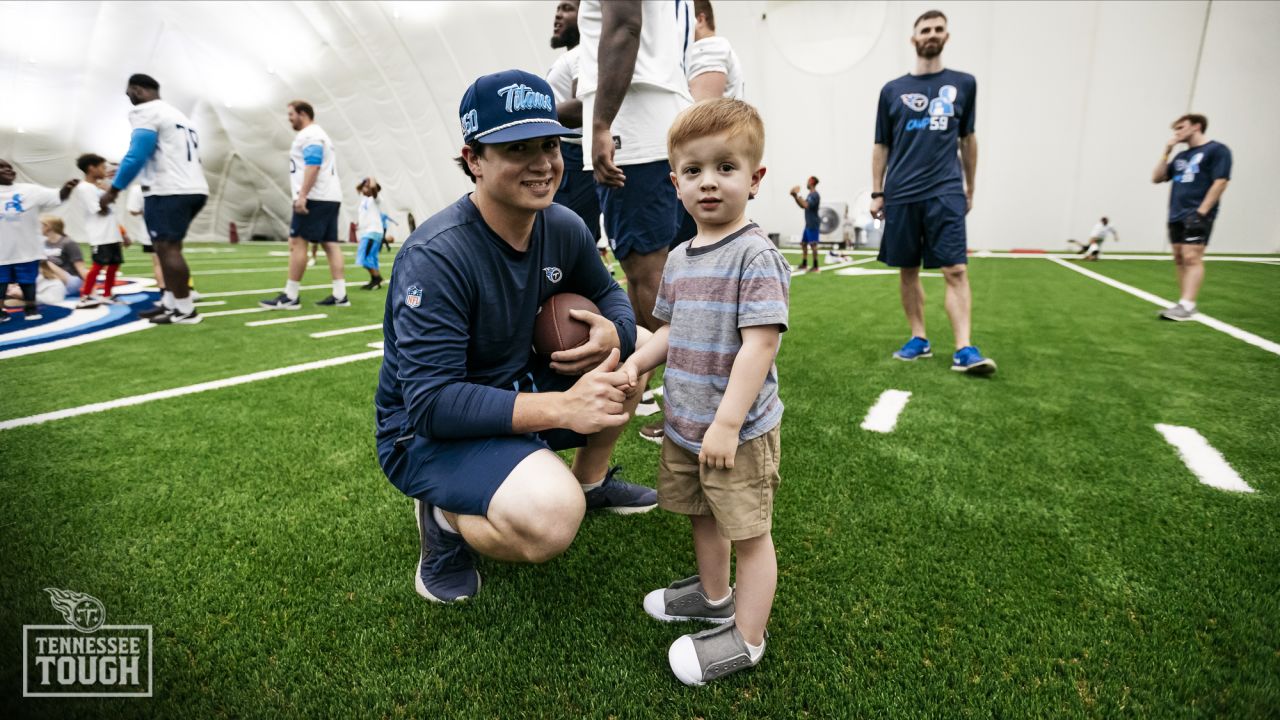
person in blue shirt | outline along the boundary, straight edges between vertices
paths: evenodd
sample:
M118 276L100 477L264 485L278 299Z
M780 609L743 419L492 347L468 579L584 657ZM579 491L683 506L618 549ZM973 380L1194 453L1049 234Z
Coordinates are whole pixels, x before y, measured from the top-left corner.
M559 138L579 134L558 123L551 89L541 77L515 69L478 78L463 96L460 112L464 145L457 161L476 188L417 227L398 251L384 312L384 357L375 398L377 456L388 479L415 503L421 550L414 576L416 592L430 600L446 603L474 596L481 586L473 553L513 562L544 562L563 552L574 538L586 510L597 509L626 514L649 511L658 504L655 490L621 481L608 465L610 454L640 396L626 398L627 377L617 366L650 337L638 328L628 297L600 263L590 231L578 215L552 201L564 170ZM586 344L541 358L531 351L536 314L548 297L569 291L592 299L602 314L574 311L574 318L591 326ZM571 470L553 451L578 447Z
M905 361L933 357L925 326L925 298L919 275L921 263L927 269L941 268L946 280L944 304L952 325L956 348L951 369L984 376L996 371L996 364L971 344L971 295L968 278L965 215L972 209L977 160L977 141L975 133L976 81L972 75L944 68L941 55L949 36L945 14L931 9L915 21L912 39L917 55L915 72L885 83L879 97L872 165L872 215L885 221L879 261L900 269L901 298L912 336L893 356Z
M820 195L816 190L819 180L814 176L810 176L807 182L808 195L802 198L799 193L799 186L793 187L790 192L791 196L798 206L804 210L805 223L801 241L802 253L802 261L801 270L808 268L808 259L811 250L813 257L813 265L809 272L820 272L819 260L820 220L818 212L820 207Z
M1203 114L1187 114L1177 119L1172 126L1174 134L1167 142L1160 160L1153 172L1153 183L1172 182L1167 225L1179 284L1180 298L1177 304L1161 312L1159 318L1180 321L1191 319L1196 311L1196 299L1204 277L1203 258L1219 207L1219 201L1230 180L1232 156L1228 146L1205 137L1208 121ZM1178 144L1186 144L1187 148L1179 153L1170 161L1170 154Z

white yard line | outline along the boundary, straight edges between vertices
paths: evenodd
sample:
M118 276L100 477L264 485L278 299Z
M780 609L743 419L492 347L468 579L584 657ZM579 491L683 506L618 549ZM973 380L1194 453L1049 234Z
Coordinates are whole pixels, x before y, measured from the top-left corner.
M245 327L256 327L276 325L298 322L327 318L327 314L316 314L286 317L270 320L254 321L245 323Z
M822 268L824 270L831 270L849 266L863 264L876 261L876 257L867 258L828 265ZM793 269L791 275L794 277L803 273L808 273L808 269Z
M367 344L368 347L373 348L380 350L384 349L384 341L378 341L372 342Z
M208 313L202 313L201 316L207 318L226 316L267 312L273 311L271 308L257 307L249 308L219 311Z
M355 333L371 331L383 328L383 323L373 324L334 330L309 334L311 338L326 338Z
M0 430L6 430L125 407L218 389L355 362L382 357L381 351L368 351L360 353L279 368L182 387L170 389L36 415L0 421Z
M1254 346L1280 356L1280 344L1249 332L1201 313L1196 313L1191 319ZM1054 257L1048 257L1050 261L1161 307L1166 308L1171 307L1176 303L1100 274Z
M216 292L210 293L200 293L200 298L228 297L252 295L270 293L280 293L282 290L280 286L270 288L249 290ZM305 290L324 289L333 287L329 284L300 286L300 290Z
M1156 424L1155 429L1163 435L1166 441L1176 449L1186 465L1197 477L1201 483L1226 491L1249 493L1255 492L1227 462L1223 456L1194 428L1161 424Z
M8 350L0 351L0 360L13 358L71 347L108 338L132 333L154 327L154 324L146 320L140 320L125 324L99 331L89 332L85 334L64 339Z
M900 415L912 394L910 391L895 390L891 389L883 392L869 411L860 427L865 430L882 433L889 433L893 431Z
M1017 253L982 250L971 253L970 258L1029 259L1045 259L1052 258L1081 260L1082 255L1072 252L1049 252ZM1259 256L1207 255L1202 258L1206 261L1216 261L1273 264L1280 258ZM1104 252L1101 260L1152 261L1171 261L1173 257L1169 254L1138 255L1134 254L1113 254Z

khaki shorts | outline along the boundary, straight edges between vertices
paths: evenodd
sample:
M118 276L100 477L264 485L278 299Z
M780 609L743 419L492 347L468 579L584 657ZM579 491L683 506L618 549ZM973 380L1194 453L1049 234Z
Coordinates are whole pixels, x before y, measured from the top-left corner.
M774 496L780 482L780 428L776 427L762 435L739 445L733 469L713 469L700 464L696 455L665 437L662 445L658 478L658 502L663 509L683 515L710 515L715 517L720 535L730 540L744 540L760 536L770 531Z

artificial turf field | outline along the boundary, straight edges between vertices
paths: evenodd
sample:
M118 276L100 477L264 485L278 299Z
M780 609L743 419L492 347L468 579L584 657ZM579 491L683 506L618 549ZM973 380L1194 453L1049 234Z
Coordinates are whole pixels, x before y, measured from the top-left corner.
M1157 322L1157 306L1044 259L974 258L975 342L1001 366L990 380L949 372L950 339L939 278L925 279L936 358L903 364L888 357L907 337L893 276L796 276L778 366L784 403L782 483L774 513L780 586L762 665L699 689L681 686L667 670L666 647L695 624L657 624L640 609L644 593L695 572L686 521L661 511L637 516L590 516L569 552L545 566L513 566L482 560L483 590L468 603L441 607L418 598L410 583L418 552L411 504L385 480L375 461L372 430L376 358L0 432L0 680L2 717L770 717L1277 717L1280 702L1280 357L1196 322ZM361 292L362 269L348 267L353 308L314 309L328 289L303 291L304 314L327 313L325 319L256 328L244 323L292 313L210 316L199 326L162 327L60 350L0 360L0 421L367 351L377 330L316 339L310 333L379 323L386 291ZM155 697L144 699L22 699L22 625L62 623L42 588L75 589L103 600L109 624L153 625ZM1280 340L1280 266L1217 261L1209 263L1201 310L1271 341ZM250 307L277 291L219 297L218 293L279 287L285 277L281 246L194 245L189 257L210 313ZM1200 484L1154 424L1193 426L1256 492L1230 493ZM1175 300L1171 263L1153 259L1089 262L1087 269ZM628 431L615 454L630 480L654 484L658 449ZM893 433L871 433L858 425L886 388L913 393ZM133 248L126 273L149 277L149 261ZM303 284L327 283L323 258Z

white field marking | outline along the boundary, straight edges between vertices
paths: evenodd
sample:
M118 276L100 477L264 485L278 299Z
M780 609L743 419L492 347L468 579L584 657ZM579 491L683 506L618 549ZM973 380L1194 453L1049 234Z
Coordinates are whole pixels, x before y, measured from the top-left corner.
M72 315L55 321L11 332L2 337L6 342L22 340L78 327L88 323L100 320L108 314L110 308L105 304L90 308L75 310L75 300L67 300L56 304L60 307L72 309ZM23 321L10 320L10 325L21 325Z
M272 308L257 307L253 308L249 308L219 311L208 313L202 313L202 317L208 318L235 315L248 314L264 312L270 312Z
M1194 428L1161 424L1156 424L1155 429L1162 434L1167 442L1176 448L1182 460L1197 477L1201 483L1226 491L1249 493L1255 492L1227 462L1223 456Z
M1040 259L1055 258L1080 260L1083 256L1074 252L1051 252L1017 253L998 251L983 250L973 252L971 257L980 258L1021 259ZM1279 259L1275 257L1250 256L1206 255L1202 258L1206 261L1218 261L1272 264ZM1127 254L1113 254L1104 252L1101 257L1105 260L1172 261L1172 256L1168 254L1153 254L1149 255Z
M1254 346L1280 356L1280 344L1274 342L1201 313L1197 312L1191 319ZM1057 258L1049 257L1050 261L1099 281L1164 308L1172 307L1175 303L1108 277Z
M245 323L245 327L256 327L276 325L327 318L327 314L324 313L307 315L286 317L270 320L254 321Z
M912 394L910 391L904 391L891 389L883 392L869 411L861 425L861 429L883 433L889 433L893 431L900 415Z
M311 338L324 338L337 336L354 333L365 332L383 328L383 323L360 326L340 329L309 334Z
M194 303L194 307L205 307L218 306L225 305L227 301L221 300L217 301L200 301Z
M842 276L857 276L890 275L896 276L900 273L897 268L885 269L868 269L852 267L838 270L836 274ZM926 277L939 278L943 277L943 273L927 272L920 272L919 277Z
M254 295L273 292L278 293L282 291L281 286L269 288L249 290L216 292L210 293L201 293L201 298L226 297ZM308 285L300 286L299 290L309 290L331 288L331 283L320 285Z
M876 261L876 257L870 257L859 260L849 261L829 265L822 269L829 270L835 269L853 265L857 265ZM808 269L797 269L792 269L792 278L803 273L807 273Z
M360 353L279 368L182 387L170 389L36 415L0 421L0 431L124 407L223 388L350 363L382 356L381 352L368 351Z
M103 330L90 332L82 335L35 345L0 351L0 360L7 359L71 347L95 341L148 329L156 326L147 320L140 320L128 323Z
M384 350L384 341L378 341L372 342L367 344L368 347L373 348L380 350Z

